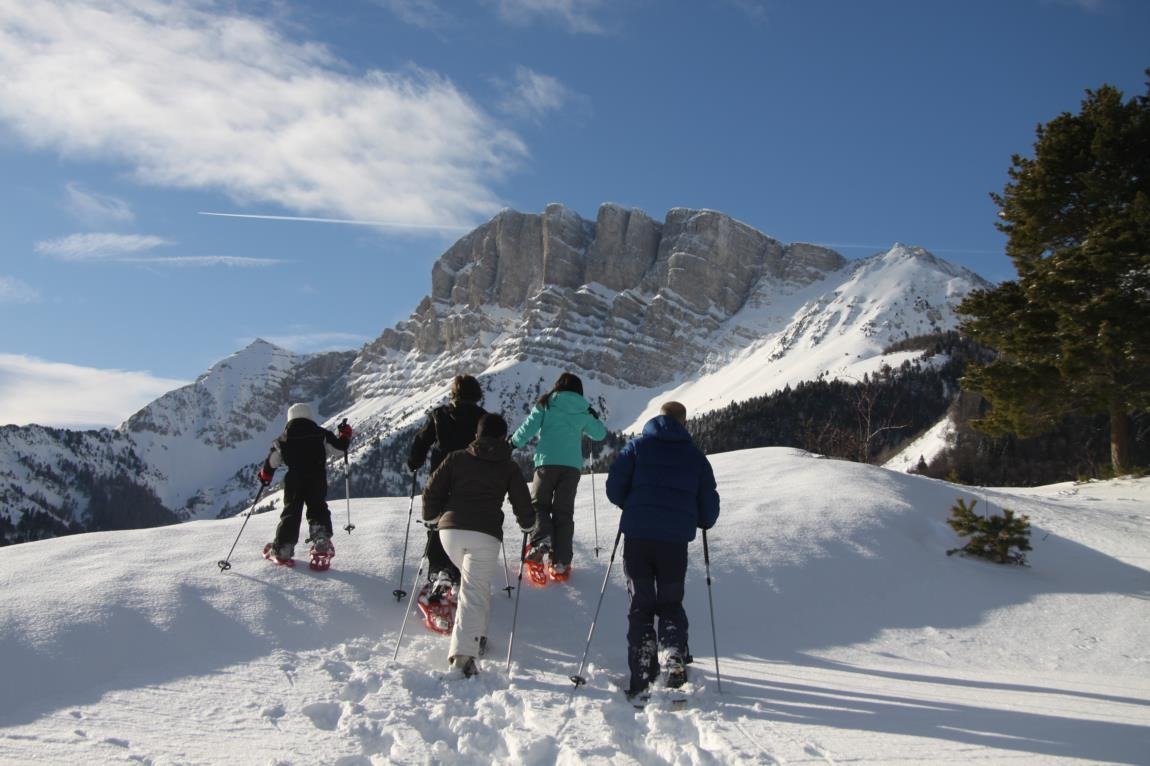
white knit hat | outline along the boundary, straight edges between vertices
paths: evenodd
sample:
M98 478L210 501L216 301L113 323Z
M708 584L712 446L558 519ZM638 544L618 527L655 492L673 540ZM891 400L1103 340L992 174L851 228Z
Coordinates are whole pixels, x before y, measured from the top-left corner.
M306 403L297 403L290 406L287 413L287 420L290 421L301 418L314 421L315 419L312 407Z

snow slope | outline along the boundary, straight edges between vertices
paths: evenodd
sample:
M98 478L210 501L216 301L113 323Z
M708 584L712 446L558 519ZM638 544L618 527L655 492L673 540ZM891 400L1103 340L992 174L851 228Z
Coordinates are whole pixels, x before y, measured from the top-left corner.
M1026 489L973 490L898 472L773 448L712 456L723 500L722 517L709 538L722 691L717 683L701 544L693 544L687 599L695 661L689 709L673 713L662 701L638 712L623 700L616 681L625 674L625 593L619 560L611 572L590 653L587 685L575 693L567 677L578 668L606 570L617 517L603 497L603 475L580 485L575 574L569 585L521 591L510 675L504 669L514 601L496 592L490 653L474 681L443 681L446 641L412 622L393 662L404 607L390 595L398 584L409 498L353 499L354 534L340 534L332 571L276 568L258 556L277 519L267 514L250 517L226 574L217 569L245 520L199 521L160 529L85 534L0 549L0 662L5 692L0 698L0 763L300 764L471 763L573 764L864 763L1148 763L1150 746L1150 478ZM1029 514L1034 527L1030 568L1003 567L944 555L959 542L943 522L958 495ZM345 524L346 503L332 504L337 528ZM409 557L402 588L411 590L415 553ZM410 549L419 551L420 528L414 527ZM514 560L517 536L509 534L507 550ZM601 557L594 557L596 518Z

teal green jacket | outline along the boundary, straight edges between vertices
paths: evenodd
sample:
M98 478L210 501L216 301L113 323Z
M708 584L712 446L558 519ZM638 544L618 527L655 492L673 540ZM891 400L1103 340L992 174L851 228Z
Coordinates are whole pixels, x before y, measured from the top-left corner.
M535 405L526 419L512 435L511 440L515 447L523 447L538 433L539 438L534 457L534 466L559 465L579 468L583 467L582 440L583 433L594 441L603 441L607 432L605 425L589 412L590 406L584 397L572 391L561 391L551 396L548 407Z

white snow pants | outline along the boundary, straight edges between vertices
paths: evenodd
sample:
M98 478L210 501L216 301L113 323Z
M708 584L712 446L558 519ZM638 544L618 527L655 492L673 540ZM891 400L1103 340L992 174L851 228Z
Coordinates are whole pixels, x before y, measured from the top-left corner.
M491 582L498 567L501 541L492 535L471 530L445 529L440 531L440 538L445 551L461 573L461 583L455 622L451 637L448 660L458 655L478 657L480 638L487 636L491 605Z

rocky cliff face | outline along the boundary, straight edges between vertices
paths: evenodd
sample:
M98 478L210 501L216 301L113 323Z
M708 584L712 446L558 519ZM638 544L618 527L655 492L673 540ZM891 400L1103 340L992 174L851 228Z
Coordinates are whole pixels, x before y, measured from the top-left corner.
M452 368L474 370L511 358L575 365L622 384L653 387L703 363L715 333L769 283L771 289L805 286L846 265L845 259L833 251L811 245L786 246L719 212L674 209L661 224L640 211L605 203L592 224L561 205L551 205L539 216L506 210L453 245L433 267L432 292L407 321L390 330L363 350L352 369L352 390L358 395L377 395L395 390L380 379L403 380L413 364L428 363L440 377Z

